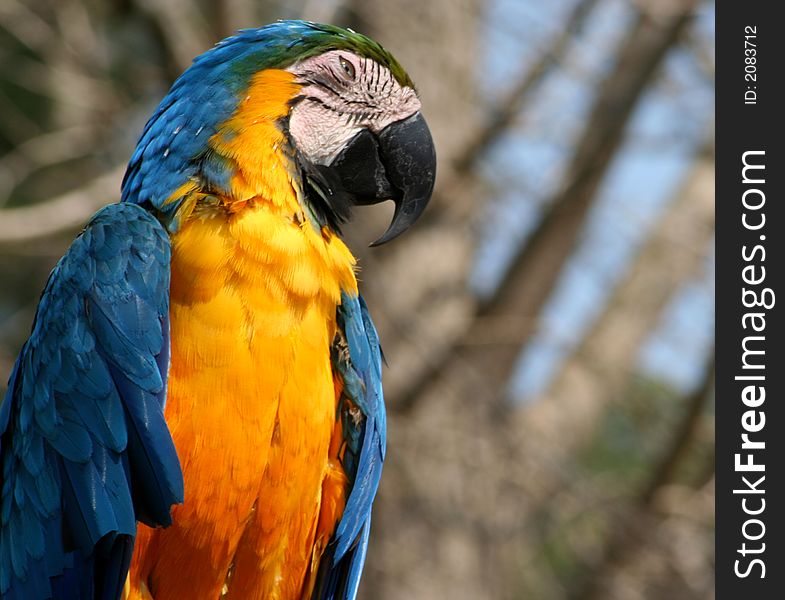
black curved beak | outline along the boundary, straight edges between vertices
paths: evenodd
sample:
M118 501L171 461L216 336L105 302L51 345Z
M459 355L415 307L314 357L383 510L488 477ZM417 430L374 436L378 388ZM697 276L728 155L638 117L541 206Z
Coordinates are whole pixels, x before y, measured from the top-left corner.
M342 186L353 198L354 203L360 205L374 204L390 199L395 202L395 212L391 223L386 232L370 246L378 246L391 240L407 230L421 215L430 199L435 182L436 162L435 150L429 129L421 113L418 112L404 120L390 124L377 135L365 130L355 136L330 165L340 178Z

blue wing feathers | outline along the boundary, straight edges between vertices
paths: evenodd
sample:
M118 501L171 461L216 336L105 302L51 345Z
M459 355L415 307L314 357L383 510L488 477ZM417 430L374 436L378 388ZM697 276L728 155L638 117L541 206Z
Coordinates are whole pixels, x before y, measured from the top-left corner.
M128 428L129 441L128 446L128 454L131 464L132 481L135 486L136 519L152 526L157 524L165 526L171 524L170 507L171 490L176 489L182 490L182 477L175 448L165 421L161 418L154 418L161 408L156 397L140 389L114 367L110 367L114 381L120 391L135 407L135 411L129 411ZM180 491L178 503L182 501L182 491Z
M169 352L168 325L169 245L167 233L153 216L134 204L115 204L100 210L54 269L40 300L30 338L23 348L13 370L0 412L0 596L5 600L119 598L130 561L138 517L153 525L168 524L171 504L183 501L183 483L178 459L163 417Z
M370 514L366 520L357 543L355 554L349 564L346 582L346 591L344 597L346 599L352 599L356 598L364 565L369 538L371 523L371 517Z
M386 442L385 410L381 384L381 353L377 334L362 298L344 294L338 310L337 321L348 346L348 360L337 351L333 356L334 368L343 381L344 397L361 412L362 418L358 420L351 411L344 411L341 416L346 447L343 466L351 485L349 496L342 516L321 565L313 598L320 600L355 600L367 549L371 518L371 508L380 480Z
M360 408L365 416L363 438L354 483L341 520L336 531L337 550L335 559L340 560L358 536L365 521L370 515L370 508L379 483L386 440L385 411L381 386L381 358L377 335L364 304L359 298L352 298L345 295L341 304L342 320L351 358L351 365L365 385L363 397L351 398Z
M52 272L40 302L31 335L17 359L0 412L0 595L4 600L118 598L130 563L137 519L152 525L169 525L171 504L182 501L183 483L176 452L163 416L169 355L168 297L170 244L164 228L142 208L129 203L109 206L98 213ZM343 413L346 448L344 465L351 487L342 518L320 566L317 599L355 600L367 549L373 499L378 488L385 451L386 424L381 382L381 349L363 299L344 294L337 315L349 355L333 364L342 379L348 410Z

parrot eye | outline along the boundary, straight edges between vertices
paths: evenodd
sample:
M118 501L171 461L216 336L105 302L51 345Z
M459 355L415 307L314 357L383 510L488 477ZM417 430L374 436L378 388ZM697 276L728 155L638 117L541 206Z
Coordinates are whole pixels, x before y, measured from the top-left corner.
M339 61L342 69L349 79L354 80L356 75L354 65L349 61L343 57L340 57Z

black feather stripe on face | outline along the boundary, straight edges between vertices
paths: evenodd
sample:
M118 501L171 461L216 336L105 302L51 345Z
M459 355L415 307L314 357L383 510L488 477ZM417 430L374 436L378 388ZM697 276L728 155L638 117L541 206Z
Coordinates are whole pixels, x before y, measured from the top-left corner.
M328 226L337 233L341 234L340 225L349 220L353 203L353 196L346 192L338 175L333 169L327 166L314 164L298 153L297 158L302 173L303 187L306 200L320 227Z

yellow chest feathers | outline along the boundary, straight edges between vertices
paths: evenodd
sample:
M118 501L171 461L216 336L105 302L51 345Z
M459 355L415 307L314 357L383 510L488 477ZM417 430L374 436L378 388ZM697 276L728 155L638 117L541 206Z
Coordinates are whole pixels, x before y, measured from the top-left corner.
M315 310L331 322L342 290L352 294L358 292L354 271L355 259L341 240L333 234L319 232L308 222L299 222L295 216L286 216L266 203L250 203L238 212L219 210L192 216L173 236L171 294L172 309L187 307L193 328L235 329L236 341L251 345L255 336L260 333L266 337L286 336L299 327L306 314Z
M232 167L231 190L219 198L193 190L182 190L191 198L181 211L183 217L172 239L172 268L171 295L173 328L190 328L190 336L207 340L214 332L238 350L242 345L254 352L254 341L259 335L271 340L299 331L306 316L328 326L333 324L341 292L356 293L355 260L343 242L333 232L318 230L304 215L298 196L299 185L292 179L294 171L281 128L275 123L288 111L287 102L299 89L288 72L269 69L257 74L234 115L210 141L212 150L226 159Z

